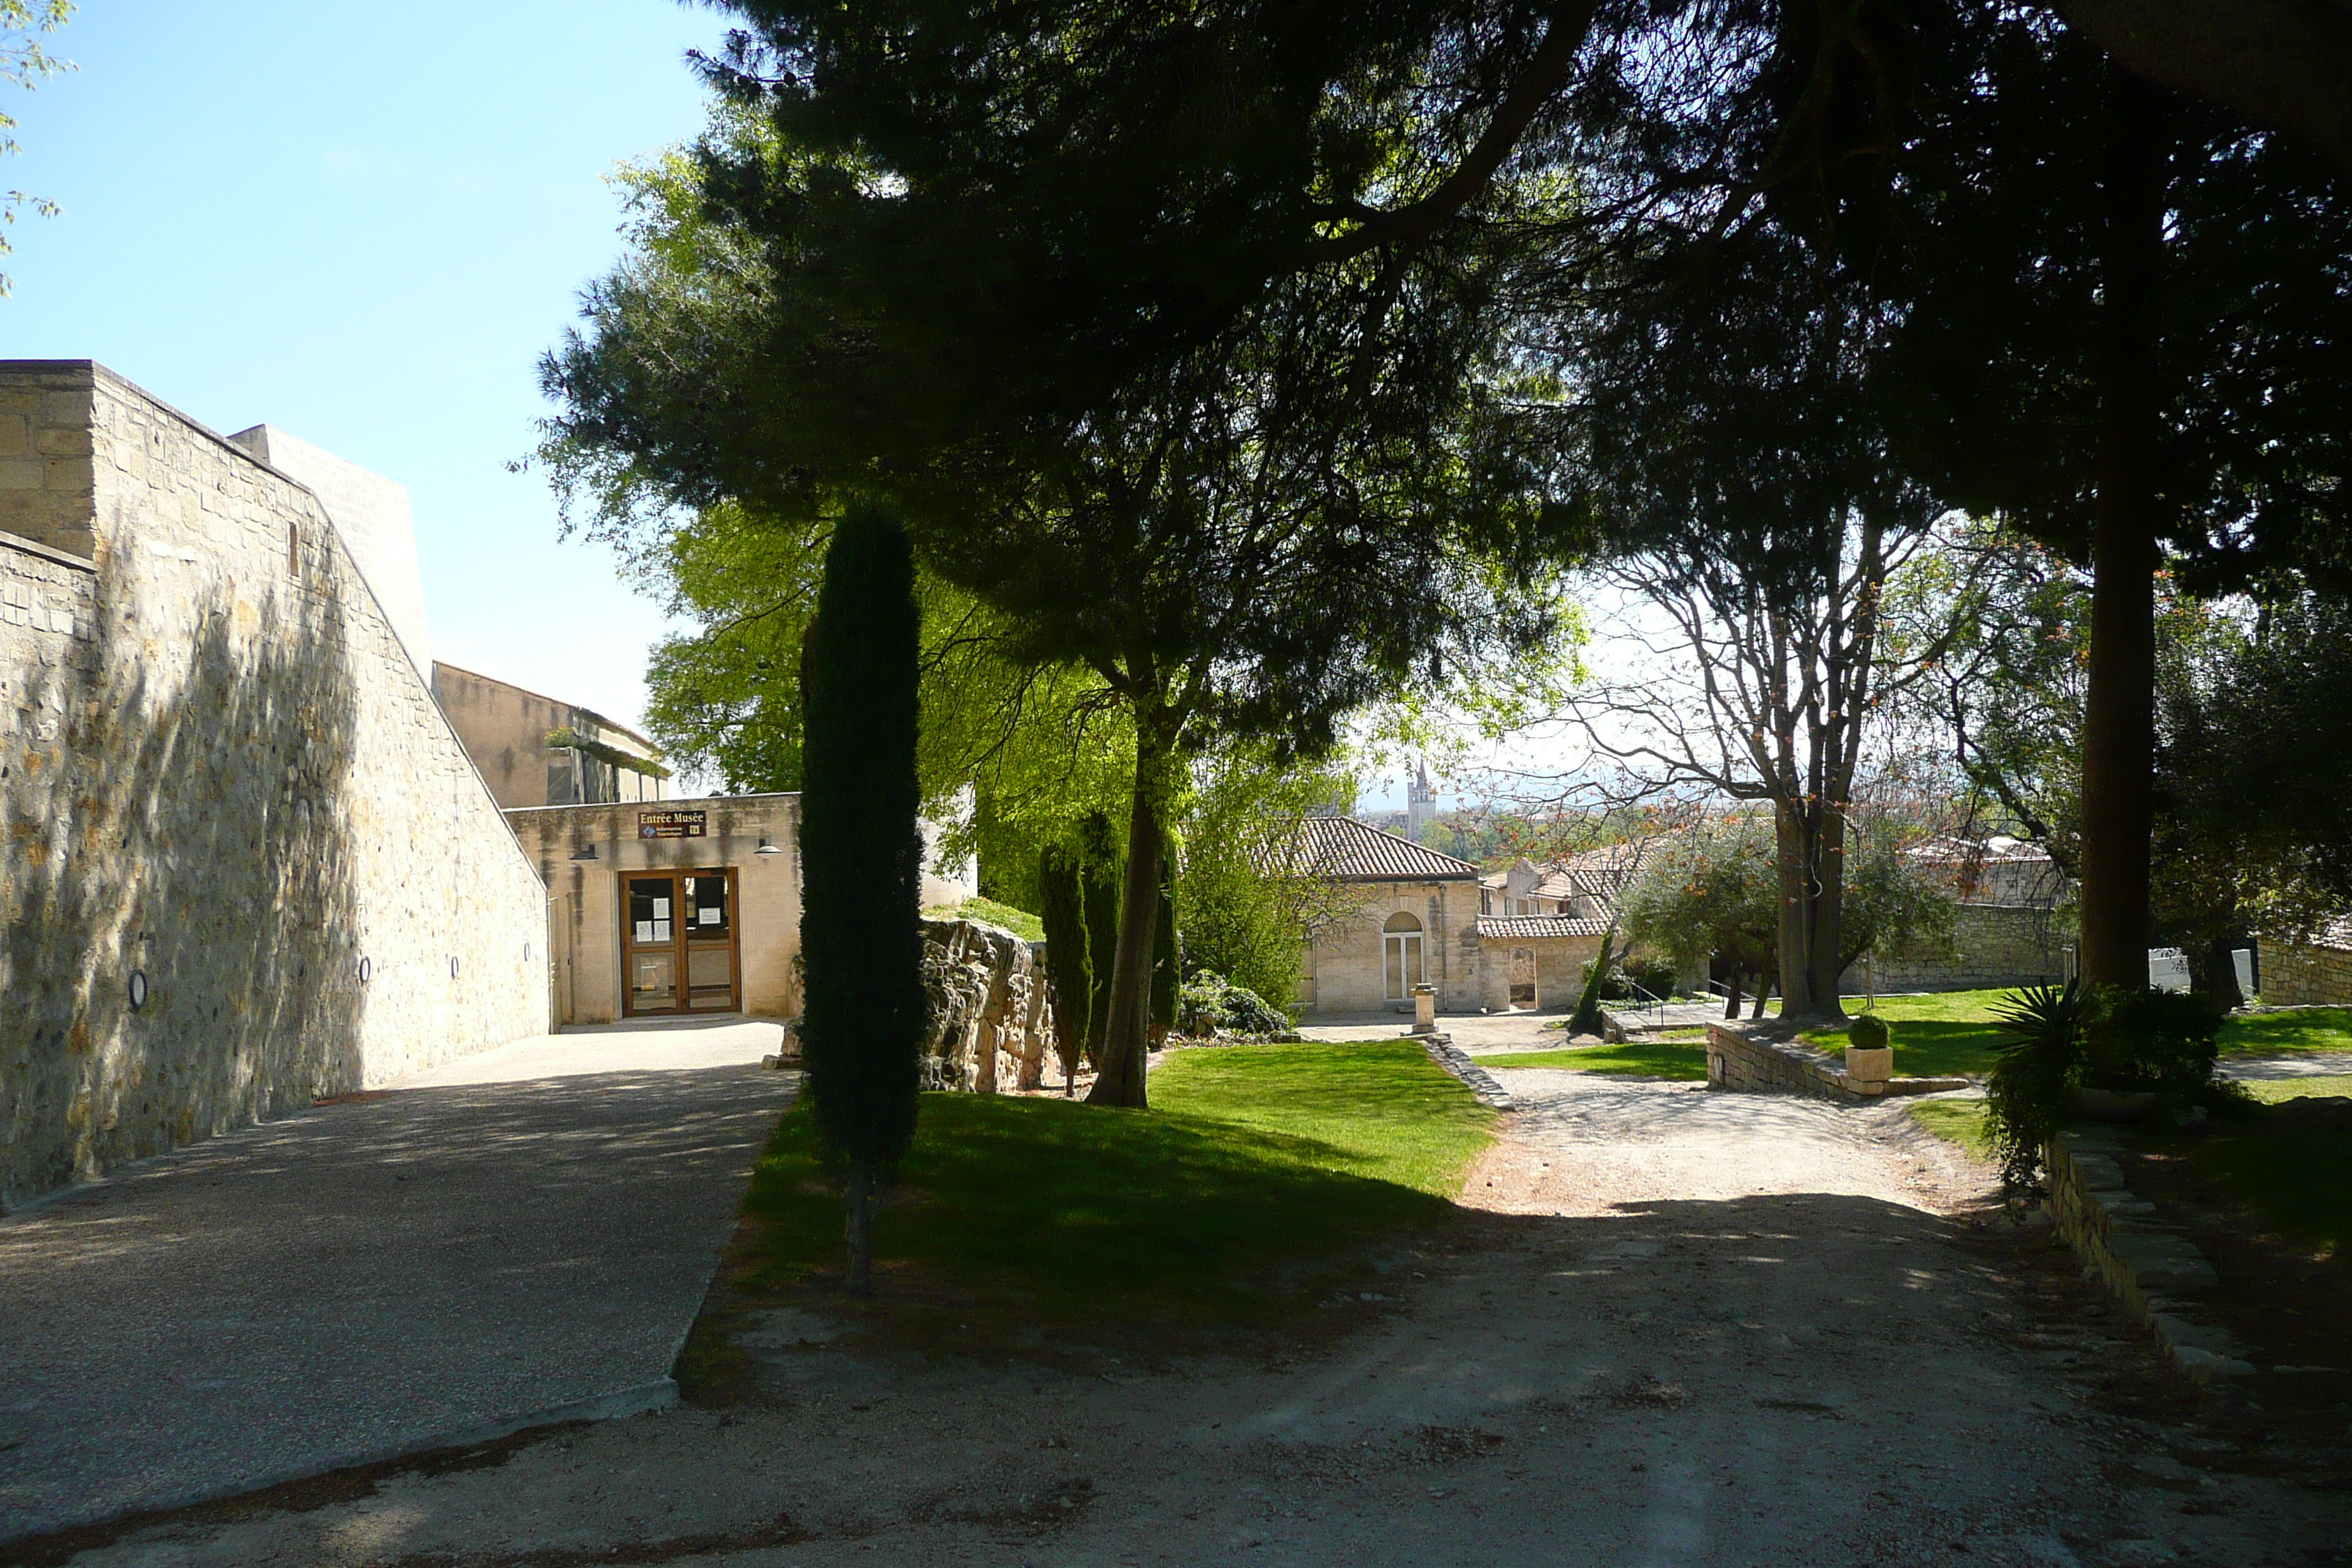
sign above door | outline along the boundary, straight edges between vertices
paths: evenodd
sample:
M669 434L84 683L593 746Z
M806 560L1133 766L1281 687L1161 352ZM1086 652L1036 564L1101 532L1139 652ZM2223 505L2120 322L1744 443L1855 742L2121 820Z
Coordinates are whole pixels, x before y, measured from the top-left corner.
M707 814L703 809L641 810L637 815L637 837L642 839L699 838L707 836Z

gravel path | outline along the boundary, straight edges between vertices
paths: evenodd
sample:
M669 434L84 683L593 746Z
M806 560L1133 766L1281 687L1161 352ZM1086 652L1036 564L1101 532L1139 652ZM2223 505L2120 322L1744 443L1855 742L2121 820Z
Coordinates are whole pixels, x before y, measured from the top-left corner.
M1001 1358L927 1361L860 1350L810 1312L783 1313L738 1340L757 1365L757 1396L724 1409L688 1407L564 1431L449 1467L156 1522L74 1559L88 1564L487 1568L499 1563L951 1564L1228 1564L1416 1568L2082 1564L2089 1568L2325 1563L2352 1529L2341 1499L2259 1475L2262 1459L2194 1426L2195 1405L2041 1230L2006 1226L1981 1206L1980 1172L1920 1145L1898 1106L1853 1112L1806 1101L1517 1068L1506 1080L1528 1105L1474 1173L1460 1220L1426 1246L1389 1257L1370 1322L1270 1360L1116 1360L1052 1369Z

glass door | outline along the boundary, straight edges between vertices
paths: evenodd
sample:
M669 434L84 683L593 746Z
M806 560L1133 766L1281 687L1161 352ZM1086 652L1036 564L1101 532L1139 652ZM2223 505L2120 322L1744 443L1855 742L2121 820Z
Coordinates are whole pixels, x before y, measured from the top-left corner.
M738 1011L740 993L733 870L721 868L678 873L627 874L624 917L625 1016Z
M680 908L685 916L684 1006L692 1011L733 1011L737 1009L737 971L731 870L697 872L680 878Z

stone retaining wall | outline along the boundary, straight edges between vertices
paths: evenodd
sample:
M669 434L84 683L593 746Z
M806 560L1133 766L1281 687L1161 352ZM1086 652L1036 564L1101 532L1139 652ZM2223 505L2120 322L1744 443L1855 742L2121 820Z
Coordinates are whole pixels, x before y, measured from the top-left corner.
M222 1131L546 1028L546 896L315 495L283 474L89 362L0 362L0 1183L4 1205Z
M1049 987L1039 949L1010 931L978 921L924 921L924 973L932 1005L930 1036L926 1047L922 1079L927 1089L995 1094L1001 1089L1035 1089L1041 1084L1044 1061L1055 1040Z
M2198 1247L2147 1222L2150 1205L2129 1193L2110 1143L2097 1135L2063 1131L2043 1150L2049 1185L2048 1208L2061 1234L2182 1370L2200 1379L2253 1372L2227 1330L2198 1321L2194 1300L2217 1288L2219 1276Z
M2306 946L2265 942L2262 951L2260 995L2263 1002L2273 1005L2352 1005L2352 952L2327 946Z
M1707 1027L1707 1067L1709 1085L1731 1089L1794 1092L1849 1103L1873 1099L1885 1092L1885 1084L1857 1085L1847 1079L1841 1059L1796 1043L1773 1040L1737 1023L1713 1022Z
M1852 966L1840 979L1841 993L1853 994L2005 988L2058 981L2063 978L2065 962L2049 912L2021 906L1963 904L1956 908L1953 948L1948 954L1873 960Z

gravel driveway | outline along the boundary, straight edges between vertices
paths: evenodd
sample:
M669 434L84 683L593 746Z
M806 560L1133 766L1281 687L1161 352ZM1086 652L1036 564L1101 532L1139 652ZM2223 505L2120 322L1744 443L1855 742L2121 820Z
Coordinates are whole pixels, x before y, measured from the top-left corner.
M338 1496L294 1495L159 1522L77 1559L103 1564L341 1564L454 1568L499 1563L961 1564L1728 1565L2304 1563L2330 1562L2352 1525L2340 1499L2262 1474L2261 1457L2196 1426L2196 1400L2166 1374L2042 1232L1987 1210L1973 1171L1916 1141L1898 1109L1864 1110L1557 1072L1511 1070L1507 1082L1528 1107L1472 1175L1465 1212L1446 1234L1390 1259L1372 1321L1285 1356L1060 1366L861 1352L810 1315L782 1314L742 1340L759 1360L759 1396L726 1409L687 1407L555 1433L452 1468L381 1476Z

